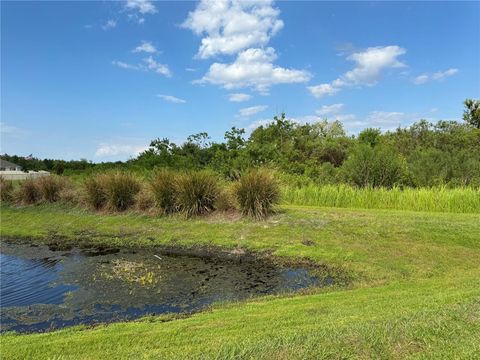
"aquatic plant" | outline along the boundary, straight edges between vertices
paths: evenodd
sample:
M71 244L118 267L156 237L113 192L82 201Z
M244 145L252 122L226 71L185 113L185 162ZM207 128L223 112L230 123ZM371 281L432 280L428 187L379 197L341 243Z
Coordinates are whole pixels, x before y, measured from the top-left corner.
M239 179L235 186L235 193L240 209L244 215L250 216L259 219L264 218L270 214L273 208L279 202L280 188L278 182L273 171L266 169L253 169Z
M288 186L283 188L282 195L283 202L287 204L331 207L377 209L388 209L422 211L469 213L480 213L480 190L471 187L455 188L438 187L428 188L403 188L395 187L391 189L381 188L361 188L345 185L331 185L319 186L312 185L303 187L296 187Z

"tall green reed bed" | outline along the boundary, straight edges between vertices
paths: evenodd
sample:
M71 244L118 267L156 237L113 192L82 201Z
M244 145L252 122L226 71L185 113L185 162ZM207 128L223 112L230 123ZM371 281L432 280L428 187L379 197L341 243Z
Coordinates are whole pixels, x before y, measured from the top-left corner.
M286 204L312 206L375 209L389 209L436 212L469 213L480 213L480 189L466 187L449 189L444 187L428 188L407 188L403 189L396 187L391 189L381 188L358 188L346 185L334 185L316 186L310 185L301 188L297 187L287 186L282 189L282 201Z

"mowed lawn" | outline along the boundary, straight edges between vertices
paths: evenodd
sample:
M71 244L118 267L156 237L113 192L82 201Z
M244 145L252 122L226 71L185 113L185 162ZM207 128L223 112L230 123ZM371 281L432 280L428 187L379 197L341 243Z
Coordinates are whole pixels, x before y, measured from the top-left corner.
M157 359L184 358L254 359L389 358L471 359L480 358L480 214L433 213L386 210L358 210L285 206L279 214L261 222L218 216L192 220L150 217L132 213L121 215L100 215L56 205L41 205L33 207L17 208L2 206L1 223L2 238L29 238L38 242L60 241L121 246L153 246L161 244L173 244L187 247L203 245L248 249L294 260L306 259L342 269L352 276L352 284L346 288L313 291L292 296L258 298L247 302L213 306L210 310L181 319L151 318L135 322L114 324L91 329L75 328L50 333L26 335L7 334L0 336L2 359L96 359L100 358Z

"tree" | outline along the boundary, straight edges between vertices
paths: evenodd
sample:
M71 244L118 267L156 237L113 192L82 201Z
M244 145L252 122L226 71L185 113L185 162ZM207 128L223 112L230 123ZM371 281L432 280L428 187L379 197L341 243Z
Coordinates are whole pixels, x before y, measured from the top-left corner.
M381 133L380 129L376 128L367 128L360 132L360 133L358 137L358 142L363 143L370 145L371 147L375 147L379 142L381 137Z
M480 100L468 99L467 98L464 102L465 108L463 115L463 120L467 122L470 125L476 128L480 129Z

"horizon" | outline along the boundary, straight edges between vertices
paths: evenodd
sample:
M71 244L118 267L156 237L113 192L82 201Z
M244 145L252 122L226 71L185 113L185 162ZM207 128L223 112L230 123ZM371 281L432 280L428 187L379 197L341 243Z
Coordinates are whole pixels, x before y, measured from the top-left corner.
M82 158L97 162L127 160L146 148L153 139L166 137L178 144L191 135L205 130L214 141L221 141L225 131L234 126L250 131L282 112L296 122L313 122L325 119L341 121L350 136L367 127L379 128L383 131L408 126L419 120L461 120L464 99L480 97L480 4L476 2L443 2L439 3L385 2L262 2L256 5L213 2L159 2L126 0L122 2L1 2L2 56L1 153L69 160Z

